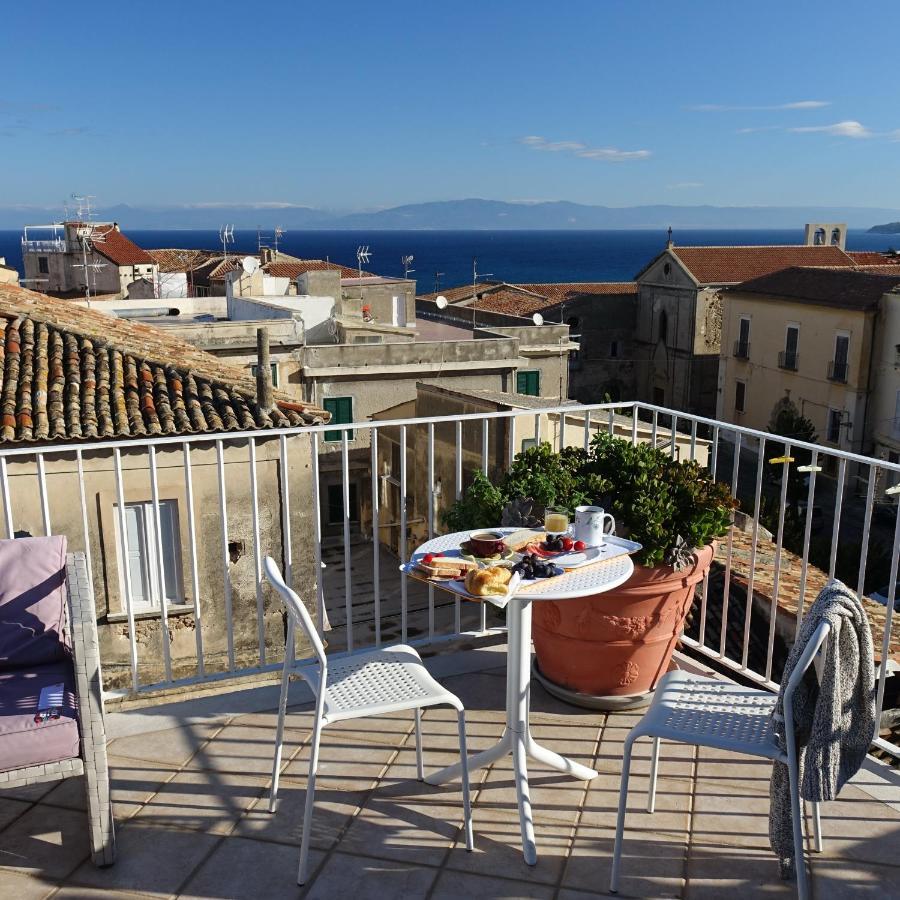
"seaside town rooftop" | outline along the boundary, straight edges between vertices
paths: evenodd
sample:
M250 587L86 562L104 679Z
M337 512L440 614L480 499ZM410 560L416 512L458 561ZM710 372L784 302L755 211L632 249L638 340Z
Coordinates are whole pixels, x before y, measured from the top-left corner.
M261 574L264 556L277 556L317 625L332 660L400 641L417 646L433 675L466 704L469 752L486 749L503 731L510 636L505 615L416 583L398 571L418 544L442 529L439 515L481 472L498 479L526 441L558 448L586 446L601 432L654 446L678 460L695 460L742 502L696 597L674 663L686 671L775 691L799 620L830 576L838 574L862 595L873 632L881 721L871 756L837 800L822 805L824 850L806 846L814 897L885 896L900 892L897 662L899 649L893 610L873 599L869 576L877 564L896 576L900 552L898 507L878 508L900 465L632 400L586 405L487 391L426 389L430 414L334 423L325 408L259 392L267 386L161 329L1 286L3 441L0 445L0 509L3 537L66 535L70 550L84 553L99 634L117 862L102 870L91 863L82 776L0 790L0 886L5 896L317 897L343 890L361 897L541 897L577 900L607 894L625 737L641 711L604 712L570 705L531 683L531 719L535 738L600 773L583 782L535 764L530 771L538 861L532 868L523 861L513 770L508 757L472 773L475 851L466 852L458 783L437 787L417 781L413 716L399 713L341 724L324 731L308 881L301 890L295 880L313 722L312 698L298 682L290 690L278 809L270 814L267 803L285 638L284 608ZM654 814L647 813L650 745L637 744L625 834L621 896L791 896L768 845L769 764L752 758L665 742ZM773 518L765 506L785 489L765 468L794 449L814 453L822 471L804 487L809 528L816 507L830 512L816 545L787 546L783 503ZM454 713L437 707L422 716L426 772L455 762L457 741ZM350 472L366 480L358 520L351 520ZM293 649L301 662L311 660L312 648L301 641ZM876 556L876 542L887 542L887 560Z

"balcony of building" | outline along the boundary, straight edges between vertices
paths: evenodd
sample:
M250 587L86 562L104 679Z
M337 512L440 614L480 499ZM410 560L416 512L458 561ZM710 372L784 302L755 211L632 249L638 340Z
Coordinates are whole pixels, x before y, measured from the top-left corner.
M278 810L267 812L280 669L285 651L282 609L261 578L262 557L275 555L313 614L332 655L403 641L417 646L433 674L465 702L470 754L494 742L504 727L506 636L504 615L410 580L398 568L421 537L440 531L439 498L460 496L475 470L501 472L524 441L549 440L558 447L589 442L599 430L655 444L674 456L698 459L743 505L698 593L675 661L678 666L774 691L800 616L830 577L837 574L861 594L897 578L900 516L885 522L873 513L900 465L641 404L627 403L357 423L343 427L368 432L370 465L361 469L343 439L337 476L337 543L322 532L329 495L318 468L324 426L208 435L0 450L0 496L6 535L67 533L70 549L87 551L101 632L112 792L118 835L117 864L98 870L90 862L81 778L0 792L0 888L7 897L75 896L318 897L341 890L362 897L544 897L574 900L607 893L624 738L640 713L607 713L568 705L532 683L532 727L550 746L601 773L586 783L534 765L530 771L539 862L524 864L510 759L473 773L475 851L465 852L458 783L435 787L416 781L412 714L349 722L324 731L312 844L312 879L300 890L294 882L312 724L310 697L299 682L292 686ZM656 813L645 813L650 745L637 746L623 856L622 896L791 896L768 845L769 764L746 757L664 743ZM900 809L894 660L900 651L892 607L865 599L875 641L881 729L865 767L823 812L824 849L807 853L814 897L889 896L900 893ZM426 770L454 762L456 742L453 712L434 708L423 715ZM778 476L778 459L810 453L799 522L785 515L789 479ZM145 553L147 566L117 564Z

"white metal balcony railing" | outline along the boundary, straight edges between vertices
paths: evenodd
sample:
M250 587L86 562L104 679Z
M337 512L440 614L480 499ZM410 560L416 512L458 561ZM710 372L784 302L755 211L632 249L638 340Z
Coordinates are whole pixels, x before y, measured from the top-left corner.
M126 522L125 507L138 496L156 526L148 529L156 585L167 585L165 537L161 509L171 495L183 503L180 534L186 549L183 582L189 586L183 606L173 607L161 588L158 608L146 614L136 607L132 565L121 565L120 581L127 646L123 682L108 693L123 694L277 671L284 657L284 635L277 628L278 603L267 608L261 560L271 554L283 564L287 579L316 610L319 629L330 615L333 627L328 636L332 652L349 653L382 643L386 634L416 644L499 633L503 620L488 621L485 604L463 604L413 582L422 599L410 602L406 577L381 570L383 549L370 535L395 534L399 560L408 558L411 502L428 537L439 531L434 499L444 489L459 498L473 469L495 470L510 463L520 440L542 435L549 422L556 446L576 443L565 421L577 419L577 443L587 446L596 431L609 430L691 458L708 448L708 470L743 500L748 523L739 536L735 528L720 543L721 564L698 588L693 619L682 641L686 647L727 672L774 690L780 673L776 636L789 643L813 597L811 547L825 508L834 522L820 568L833 578L840 562L849 585L863 594L876 530L888 527L872 517L885 486L897 483L900 465L641 403L632 402L345 424L343 440L326 448L322 433L336 430L335 424L257 432L96 442L41 448L18 446L0 450L0 490L6 534L66 532L71 549L86 549L101 622L110 596L117 591L111 559L132 560L136 535ZM338 565L343 564L342 598L299 571L298 548L310 543L313 571L321 572L323 554L321 474L326 471L340 483ZM887 547L879 544L889 595L882 622L874 622L879 656L878 710L884 703L900 548L900 508L896 508ZM351 459L369 467L369 550L360 558L351 540ZM790 462L770 462L794 454L808 456L794 555L785 546ZM246 539L253 561L243 606L235 611L234 538ZM378 454L390 445L399 456L399 492L382 521L385 458ZM172 658L173 627L186 613L194 617L191 652ZM407 448L424 460L411 484ZM860 534L859 555L847 560L847 536ZM371 583L371 610L361 611L360 585ZM790 616L778 604L790 598L796 603L797 616ZM768 586L768 608L758 602L762 582ZM396 595L381 591L391 578L397 583ZM772 540L762 550L766 515ZM299 487L305 471L311 494L308 498ZM791 579L785 574L788 556L794 561ZM104 658L106 679L116 666ZM115 512L97 512L104 502ZM741 557L735 541L745 541Z
M66 253L66 241L63 239L39 240L23 239L21 241L22 253Z

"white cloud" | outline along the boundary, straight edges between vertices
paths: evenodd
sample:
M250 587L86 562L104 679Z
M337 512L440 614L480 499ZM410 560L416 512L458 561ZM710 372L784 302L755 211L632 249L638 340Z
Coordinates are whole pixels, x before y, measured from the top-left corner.
M859 122L854 120L845 120L834 124L817 126L794 127L787 130L793 133L822 133L834 136L847 137L856 139L873 137L874 133Z
M550 152L569 152L581 158L605 161L616 162L648 158L652 152L648 150L622 150L611 147L595 148L576 141L549 141L540 136L531 135L519 139L521 143L535 150Z
M830 101L810 100L803 100L773 105L739 105L717 104L701 104L687 107L691 111L709 112L746 111L771 111L817 109L825 107L830 105Z
M673 183L666 186L667 190L688 190L703 187L703 183L698 181L685 181L681 182Z

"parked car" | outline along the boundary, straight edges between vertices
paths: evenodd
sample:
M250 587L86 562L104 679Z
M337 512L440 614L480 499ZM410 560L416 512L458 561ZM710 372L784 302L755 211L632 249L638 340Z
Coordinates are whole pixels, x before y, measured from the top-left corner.
M870 599L875 601L886 607L887 607L890 584L885 585L869 595ZM894 607L895 611L900 611L900 580L895 586L894 603Z

